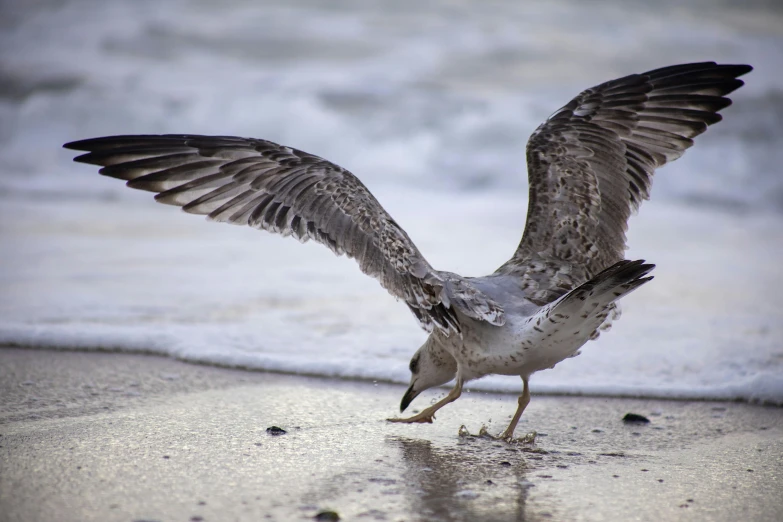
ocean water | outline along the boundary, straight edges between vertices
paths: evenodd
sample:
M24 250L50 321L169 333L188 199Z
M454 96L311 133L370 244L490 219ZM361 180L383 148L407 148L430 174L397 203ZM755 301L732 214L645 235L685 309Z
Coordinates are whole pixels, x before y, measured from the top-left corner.
M511 255L523 230L527 203L524 147L529 134L544 118L584 88L618 76L675 63L704 60L751 64L756 68L724 114L726 120L709 130L683 158L658 172L651 199L630 222L628 256L656 262L656 279L623 301L624 316L597 341L586 344L581 355L533 377L532 392L684 398L735 399L783 404L783 163L783 9L776 2L645 2L511 1L371 2L259 1L33 0L0 3L0 343L49 348L153 352L195 362L337 377L408 382L407 361L426 337L407 310L348 260L337 258L324 248L253 230L207 223L98 175L93 167L71 163L73 153L60 148L65 141L110 134L183 132L263 137L326 157L357 174L405 229L434 267L467 275L489 274ZM476 390L519 391L519 378L491 377L470 384Z

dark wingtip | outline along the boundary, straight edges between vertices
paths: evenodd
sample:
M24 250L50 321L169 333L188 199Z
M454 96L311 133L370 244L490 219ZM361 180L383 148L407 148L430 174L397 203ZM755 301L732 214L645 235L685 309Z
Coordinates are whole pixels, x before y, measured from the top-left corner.
M87 139L83 140L79 140L66 143L61 146L65 149L88 152L86 154L82 154L73 158L74 163L75 162L101 166L101 163L94 160L93 152L95 149L94 145L95 139Z
M84 140L79 140L66 143L62 145L63 148L72 150L85 151L90 151L91 149L89 145L90 142L94 140L90 139L86 139Z
M97 157L94 152L88 152L75 157L74 156L73 161L75 162L93 165L99 166L103 166L101 158ZM73 147L67 147L65 145L62 147L74 150L84 151L89 149L80 149Z

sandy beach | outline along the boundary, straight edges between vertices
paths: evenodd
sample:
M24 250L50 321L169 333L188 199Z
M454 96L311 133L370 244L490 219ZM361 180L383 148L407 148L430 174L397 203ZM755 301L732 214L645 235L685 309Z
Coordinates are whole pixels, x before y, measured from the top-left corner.
M3 522L72 521L181 521L306 520L331 509L343 520L431 521L594 520L781 520L783 513L783 409L738 403L668 401L534 396L518 432L538 431L535 445L510 444L457 435L462 423L474 434L486 423L491 432L499 432L516 404L514 396L472 392L442 411L434 425L387 424L404 390L401 386L302 377L201 366L155 356L30 350L3 348L0 352L0 518ZM621 418L630 411L650 418L648 425L625 425ZM287 431L279 436L266 432L273 425ZM427 404L433 394L413 405Z

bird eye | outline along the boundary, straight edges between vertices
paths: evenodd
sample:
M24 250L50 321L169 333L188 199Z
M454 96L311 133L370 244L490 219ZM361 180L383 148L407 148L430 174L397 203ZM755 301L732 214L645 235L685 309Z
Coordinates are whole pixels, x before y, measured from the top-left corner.
M411 360L409 367L411 373L416 373L418 368L419 358L420 357L416 357Z

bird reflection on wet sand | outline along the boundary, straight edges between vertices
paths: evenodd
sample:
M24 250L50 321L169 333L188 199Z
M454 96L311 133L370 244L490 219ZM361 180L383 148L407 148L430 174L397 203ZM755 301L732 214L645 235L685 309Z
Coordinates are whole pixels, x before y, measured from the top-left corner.
M408 487L418 490L413 502L419 504L412 509L421 515L421 520L476 521L523 521L534 519L526 510L526 501L531 483L525 479L530 467L525 457L527 451L537 452L534 448L500 443L485 438L463 437L455 444L441 446L428 440L391 437L386 442L400 449L403 461L407 469L404 473Z

